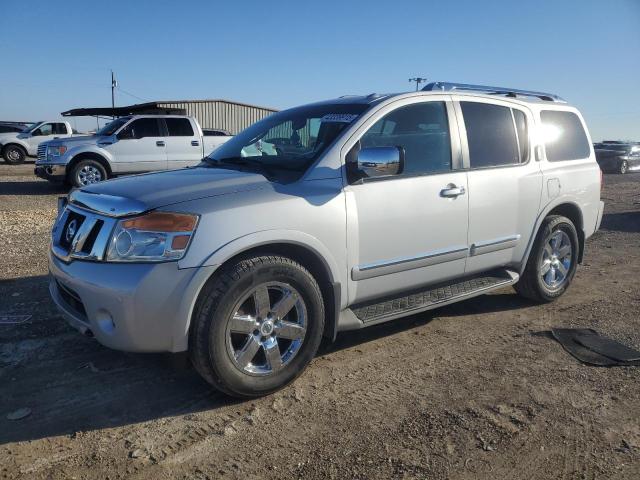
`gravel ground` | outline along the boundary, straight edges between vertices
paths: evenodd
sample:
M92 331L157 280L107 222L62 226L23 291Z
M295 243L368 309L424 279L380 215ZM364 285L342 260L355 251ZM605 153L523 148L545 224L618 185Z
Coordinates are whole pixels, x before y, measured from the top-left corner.
M553 305L534 305L518 298L510 288L448 307L359 332L340 335L336 344L323 350L303 376L291 386L269 397L245 402L234 401L212 390L190 369L166 355L134 355L109 350L69 328L51 305L46 288L48 232L55 213L56 197L64 192L32 177L32 166L0 166L0 314L32 315L23 325L0 325L0 478L50 479L91 478L215 479L301 478L610 479L640 478L640 368L595 368L579 364L545 334L552 326L589 327L640 349L640 174L606 176L603 196L607 204L602 229L588 241L586 257L569 292ZM6 418L23 407L29 415L17 421Z

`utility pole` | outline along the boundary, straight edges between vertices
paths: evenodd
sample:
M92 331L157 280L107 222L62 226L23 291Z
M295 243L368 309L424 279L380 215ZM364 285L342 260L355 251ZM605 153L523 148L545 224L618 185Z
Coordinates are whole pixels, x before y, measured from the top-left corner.
M117 82L114 75L113 70L111 70L111 89L112 109L112 118L116 118L113 111L115 107L115 89L117 86Z
M414 77L416 78L411 78L410 77L409 82L415 82L416 84L416 92L417 90L418 92L420 83L425 83L427 80L427 78L419 77Z

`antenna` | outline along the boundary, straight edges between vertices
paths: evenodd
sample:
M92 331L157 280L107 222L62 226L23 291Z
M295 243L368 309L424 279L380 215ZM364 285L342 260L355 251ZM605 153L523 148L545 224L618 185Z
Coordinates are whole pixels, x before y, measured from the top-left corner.
M429 79L422 77L414 77L416 78L411 78L410 77L409 82L415 82L416 84L416 92L417 90L418 92L420 83L424 83Z
M113 110L115 109L115 90L118 86L117 81L115 78L113 70L111 70L111 89L112 109L112 118L115 118Z

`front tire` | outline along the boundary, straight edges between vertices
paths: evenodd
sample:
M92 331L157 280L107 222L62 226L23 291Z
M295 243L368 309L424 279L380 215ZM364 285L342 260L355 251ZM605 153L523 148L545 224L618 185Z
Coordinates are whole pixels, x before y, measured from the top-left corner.
M6 163L14 165L20 164L24 162L26 157L26 152L21 146L17 145L7 145L3 150L2 155Z
M320 344L324 327L324 306L321 291L315 279L303 266L289 258L278 256L259 256L239 259L226 267L209 281L199 296L193 316L190 334L190 356L193 364L202 377L219 390L236 397L247 398L266 395L284 387L301 374L314 357Z
M618 173L622 174L626 174L628 171L628 162L625 160L623 160L620 164L618 168Z
M514 286L517 292L524 297L540 303L548 303L556 300L567 290L576 272L580 246L576 229L571 220L563 216L551 215L544 220L538 232L524 271L520 279Z
M81 187L106 180L108 177L107 171L102 164L95 160L89 159L78 161L77 163L73 168L68 177L69 183L76 187Z

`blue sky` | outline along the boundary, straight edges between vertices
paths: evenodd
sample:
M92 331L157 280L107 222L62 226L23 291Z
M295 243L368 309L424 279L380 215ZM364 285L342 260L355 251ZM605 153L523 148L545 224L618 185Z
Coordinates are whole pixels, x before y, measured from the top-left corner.
M594 138L640 138L640 0L432 1L249 1L80 1L0 0L0 15L3 25L0 31L0 120L32 120L58 118L61 111L77 107L110 105L110 68L115 71L122 91L117 92L116 104L124 105L144 100L222 98L279 108L346 94L411 90L408 77L425 76L431 79L507 86L555 92L582 109ZM78 120L77 127L89 128L96 123Z

